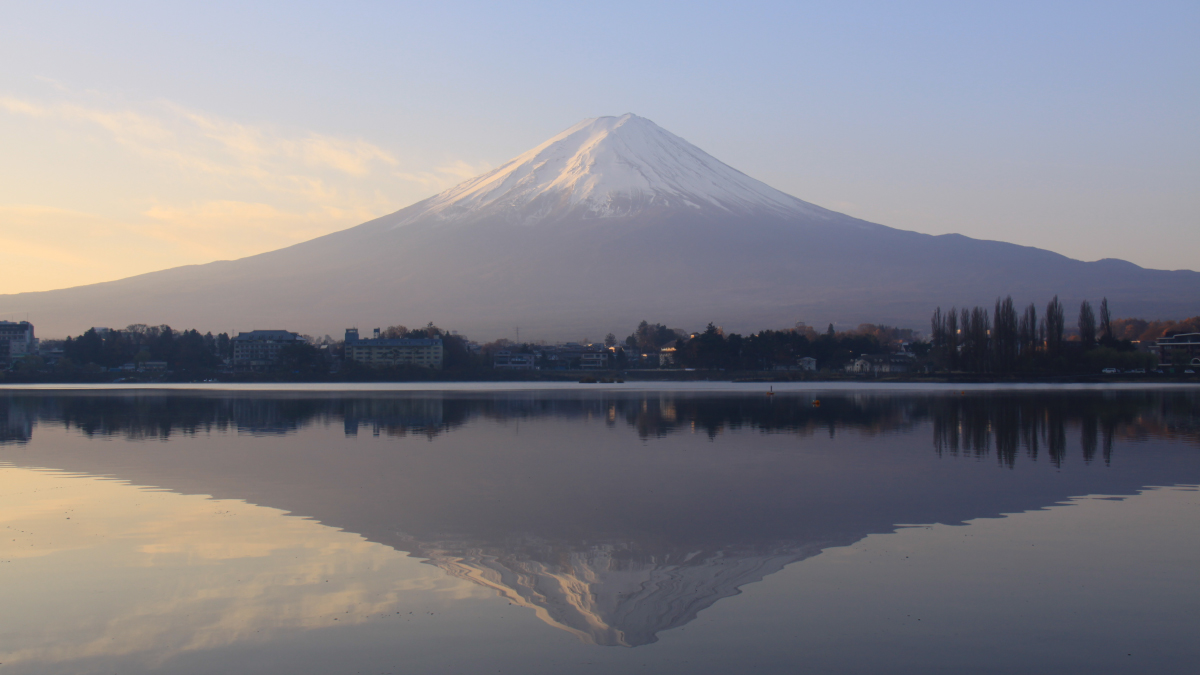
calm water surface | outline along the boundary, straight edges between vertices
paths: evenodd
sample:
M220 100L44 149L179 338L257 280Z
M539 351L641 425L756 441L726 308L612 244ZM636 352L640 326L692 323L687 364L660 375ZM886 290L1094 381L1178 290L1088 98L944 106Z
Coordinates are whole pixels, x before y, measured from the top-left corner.
M737 672L940 673L1193 673L1200 657L1200 394L1190 390L781 391L602 391L574 386L553 391L366 392L0 391L0 673L724 673Z

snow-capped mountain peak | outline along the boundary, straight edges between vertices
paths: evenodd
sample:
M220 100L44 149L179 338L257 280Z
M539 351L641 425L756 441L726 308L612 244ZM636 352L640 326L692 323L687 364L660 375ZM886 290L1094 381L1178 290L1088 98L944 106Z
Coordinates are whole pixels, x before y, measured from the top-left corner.
M480 175L416 205L404 220L408 222L433 216L437 220L485 215L530 223L564 211L578 211L582 217L626 216L650 208L682 208L819 217L829 212L774 189L732 168L693 145L644 118L627 113L619 117L600 117L583 121L490 172Z

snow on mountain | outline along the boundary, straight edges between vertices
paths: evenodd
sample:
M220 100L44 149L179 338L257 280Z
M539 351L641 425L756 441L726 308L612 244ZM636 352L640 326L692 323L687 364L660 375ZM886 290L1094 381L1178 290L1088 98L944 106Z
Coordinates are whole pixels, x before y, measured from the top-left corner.
M569 548L529 539L518 551L498 547L470 548L454 542L421 544L417 554L447 573L491 589L515 605L530 608L545 623L571 633L587 644L633 647L657 642L659 633L691 623L699 612L794 563L821 553L821 543L790 543L765 551L737 549L697 550L669 555L647 556L628 545L598 544L583 548Z
M652 208L716 209L729 213L753 213L797 217L828 217L832 213L779 191L736 170L647 119L629 113L619 117L601 117L582 121L494 170L467 181L415 206L397 226L434 216L441 221L479 215L507 215L509 220L536 222L558 212L577 210L582 216L599 218L625 216Z

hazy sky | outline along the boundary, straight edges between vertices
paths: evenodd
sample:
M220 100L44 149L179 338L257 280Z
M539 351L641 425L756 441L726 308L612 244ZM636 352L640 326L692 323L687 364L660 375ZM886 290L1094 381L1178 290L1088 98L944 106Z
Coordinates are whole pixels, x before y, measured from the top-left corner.
M887 225L930 233L953 232L1047 248L1084 260L1117 256L1151 268L1200 268L1200 2L815 3L311 3L21 2L5 0L0 10L0 293L48 289L112 279L182 264L239 257L288 245L396 210L524 151L583 118L632 112L645 116L755 178L810 202Z

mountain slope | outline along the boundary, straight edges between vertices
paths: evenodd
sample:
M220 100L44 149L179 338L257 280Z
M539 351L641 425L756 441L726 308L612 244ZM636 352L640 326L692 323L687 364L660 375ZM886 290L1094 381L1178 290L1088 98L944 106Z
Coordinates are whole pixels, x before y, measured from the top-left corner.
M1044 302L1057 293L1069 306L1107 296L1118 315L1171 318L1200 313L1200 272L1148 270L1120 261L1079 262L1048 251L954 235L932 236L883 227L818 207L778 191L739 172L646 119L627 115L583 121L495 170L397 212L344 231L250 258L167 270L112 282L56 291L0 296L0 314L28 312L41 335L75 334L92 325L121 326L136 322L192 326L213 331L284 328L317 334L337 334L343 327L434 322L478 338L512 336L517 325L528 338L575 339L629 331L641 318L697 329L710 321L738 331L806 323L852 325L867 321L922 328L934 306L988 304L1010 292L1018 303Z
M604 218L634 215L649 209L719 210L729 214L767 213L787 217L824 217L829 212L778 191L727 166L706 153L646 119L630 115L585 120L495 170L469 180L426 201L400 222L406 224L430 217L444 221L496 217L529 224L569 211L583 217Z

